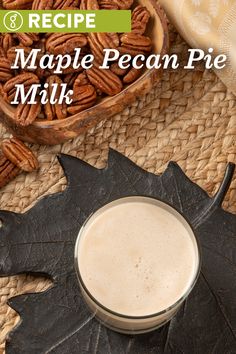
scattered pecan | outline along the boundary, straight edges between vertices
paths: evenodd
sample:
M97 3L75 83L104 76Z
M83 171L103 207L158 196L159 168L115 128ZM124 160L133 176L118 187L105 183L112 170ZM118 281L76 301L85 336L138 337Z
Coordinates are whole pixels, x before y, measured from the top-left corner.
M118 48L119 44L119 37L117 33L90 33L88 36L88 40L91 50L91 51L95 58L97 62L102 63L104 58L104 54L103 50L107 48L114 49L114 48Z
M2 146L2 151L6 158L10 161L20 169L27 172L31 172L39 168L39 164L37 159L31 150L22 142L16 138L9 138L11 139L6 139L2 141L1 148Z
M16 85L20 85L20 84L24 85L24 89L25 93L27 93L32 85L35 84L39 84L40 82L39 78L34 74L25 72L25 73L20 74L15 77L12 78L5 83L3 87L3 92L5 100L11 103L14 100L16 92Z
M150 13L146 7L140 5L136 7L135 8L132 13L132 32L142 35L145 33L150 17Z
M121 47L119 47L119 49L120 53L125 54L129 54L133 56L135 56L139 54L143 54L145 55L151 52L152 46L152 42L150 38L146 36L141 35L134 33L130 32L132 33L123 34L120 39L121 39Z
M0 188L4 187L6 185L12 180L19 174L20 170L17 166L10 161L2 154L0 154Z
M0 82L5 82L12 78L13 74L11 69L11 65L8 59L4 57L3 56L0 60Z
M53 7L53 0L34 0L32 6L32 10L51 10Z
M98 0L99 8L103 10L119 10L119 6L115 3L114 2L113 0Z
M48 37L48 38L46 42L46 50L51 53L54 54L69 54L73 52L76 47L81 48L87 45L87 39L85 35L84 34L76 33L67 33L63 34L59 33L55 33Z
M81 0L80 9L83 10L99 10L99 8L98 1L96 0Z
M77 86L74 90L73 102L67 109L68 113L73 115L78 113L93 106L95 103L97 99L97 95L94 86L90 85L85 85L81 86Z
M39 40L39 35L34 33L16 33L16 35L22 45L26 47L31 46L34 42L38 42Z
M21 126L28 126L32 124L37 118L39 115L41 111L41 103L39 99L38 99L37 103L32 105L27 103L21 104L18 105L16 111L15 120L16 124L20 125Z
M113 96L122 91L123 85L121 81L118 76L114 74L111 70L103 70L99 68L99 64L95 63L91 69L87 70L87 75L89 80L92 84L94 86L102 92L105 93L110 96Z
M34 0L2 0L2 6L5 8L10 10L11 9L21 10L22 9L31 9L33 1Z
M67 117L67 110L66 103L60 104L59 103L51 104L49 101L44 107L44 109L46 116L48 120L59 119L63 119ZM53 90L54 84L58 85L55 96L55 99L58 99L60 95L61 90L60 85L62 84L62 80L56 75L52 75L47 78L46 82L48 85L47 91L48 93L48 98L50 98Z

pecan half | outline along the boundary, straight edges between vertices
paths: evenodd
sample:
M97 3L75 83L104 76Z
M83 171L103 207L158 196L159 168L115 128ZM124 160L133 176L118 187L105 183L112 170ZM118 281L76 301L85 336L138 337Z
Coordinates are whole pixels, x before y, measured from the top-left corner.
M55 33L48 37L48 38L46 42L46 50L51 53L54 54L69 54L73 52L76 47L81 48L87 45L87 39L85 35L84 34L76 33L67 33L63 34L59 33Z
M70 87L74 87L73 86L75 82L78 77L78 73L76 72L77 73L66 74L63 79L63 82L67 84L69 88Z
M103 50L107 48L114 49L114 48L118 48L119 44L119 36L115 33L90 33L88 36L88 40L92 54L93 54L97 62L102 63L104 59L104 54Z
M3 49L2 48L1 46L0 49L0 59L5 57L5 53Z
M20 170L17 166L10 161L2 154L0 156L0 188L4 187L6 185L12 180L19 174Z
M135 56L139 54L143 54L145 55L151 52L152 46L152 42L150 38L145 36L134 33L130 32L132 33L127 33L122 35L121 38L121 47L119 47L119 49L120 53L125 54L129 54L133 56Z
M51 10L53 7L53 0L34 0L32 6L32 10Z
M69 74L66 74L63 79L63 82L67 84L68 86L69 87L73 87L75 81L77 77L77 73L73 74L73 73Z
M78 113L93 106L95 104L97 97L96 91L93 85L84 85L82 86L77 86L74 90L73 102L72 105L67 108L68 113L73 115Z
M63 9L74 8L78 8L80 4L80 1L78 0L55 0L53 5L53 9Z
M0 57L5 57L5 51L4 53L2 42L3 44L3 36L0 32Z
M45 106L44 109L46 116L48 120L61 119L63 119L67 117L66 103L65 102L61 104L58 103L52 104L48 101ZM56 75L52 75L47 78L46 82L48 85L47 91L49 101L52 94L52 91L55 90L54 85L54 83L58 85L56 90L55 99L58 99L60 95L61 89L60 85L62 84L62 80Z
M146 7L140 5L136 7L135 8L132 13L132 32L142 35L145 33L150 17L150 13Z
M73 87L74 93L76 90L76 88L81 86L88 85L89 83L88 77L87 76L85 72L84 72L80 74L79 74L76 79L74 83Z
M110 68L111 71L115 74L119 76L123 76L127 73L129 69L123 69L119 67L118 63L113 63Z
M23 49L24 51L24 58L26 59L27 57L30 53L32 49L28 47L22 46L24 45L20 45L18 46L14 46L9 49L8 50L6 54L7 57L11 64L13 64L15 61L17 52L16 54L16 51L18 49Z
M82 72L83 71L83 67L81 65L77 68L75 69L72 64L74 60L75 56L75 54L73 51L70 55L71 59L71 63L68 67L64 68L62 66L62 74L64 75L76 73L78 74ZM87 49L86 48L82 48L78 61L81 63L81 61L84 55L83 49ZM62 65L67 62L67 59L63 59L65 60L62 60ZM51 74L54 74L54 70L56 69L51 69ZM55 66L57 65L57 61L56 59L54 60Z
M132 67L131 69L121 69L118 64L119 63L113 63L110 68L112 72L119 76L123 77L123 79L122 79L124 84L129 84L133 82L138 79L141 75L143 70L141 69L137 69ZM141 61L138 61L138 65L141 64Z
M39 168L39 164L37 159L31 150L21 141L16 138L10 138L12 139L7 139L3 140L2 145L1 143L3 153L6 157L9 160L20 169L27 172L31 172Z
M114 2L113 0L98 0L99 8L103 10L119 10L119 6L115 3Z
M4 35L3 34L2 45L2 49L3 49L6 54L7 52L10 48L14 46L14 40L13 35L12 35L8 33Z
M3 7L10 10L11 9L21 10L22 9L31 9L33 0L2 0L2 3Z
M123 78L123 80L124 84L128 84L132 83L138 79L142 74L143 70L141 69L137 69L133 67L129 70L129 71Z
M11 69L11 65L8 59L4 57L3 56L0 60L0 82L5 82L12 78L13 74Z
M99 68L99 64L95 63L91 69L87 70L87 75L89 80L92 84L94 86L102 92L105 93L110 96L113 96L122 91L123 85L121 81L118 76L114 74L111 70L103 70Z
M134 0L113 0L115 4L120 8L118 9L127 10L125 9L130 9L133 4Z
M81 0L80 9L83 10L99 10L99 8L98 1L96 0Z
M16 110L15 119L16 124L22 126L28 126L32 124L37 118L39 115L41 111L41 103L39 99L38 99L37 103L32 105L27 103L21 104L18 105Z
M36 70L34 71L37 76L44 79L48 77L52 74L52 73L53 72L48 69L43 69L38 66Z
M34 33L16 33L16 37L18 38L20 42L23 46L27 47L31 46L34 42L38 42L39 40L39 35Z
M16 92L16 85L24 85L24 92L26 93L30 90L31 85L40 83L39 78L34 74L25 72L14 77L6 82L3 87L3 91L4 99L11 103L14 100Z

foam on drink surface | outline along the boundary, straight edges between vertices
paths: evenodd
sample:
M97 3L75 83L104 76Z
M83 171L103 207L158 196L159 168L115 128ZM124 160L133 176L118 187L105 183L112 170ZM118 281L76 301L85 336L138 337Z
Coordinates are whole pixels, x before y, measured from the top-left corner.
M180 217L148 197L142 201L125 201L111 207L92 217L86 225L81 236L78 253L79 268L82 279L90 294L102 305L114 312L128 316L146 316L155 314L168 308L173 305L184 296L190 287L196 275L198 264L198 251L195 239L189 226Z

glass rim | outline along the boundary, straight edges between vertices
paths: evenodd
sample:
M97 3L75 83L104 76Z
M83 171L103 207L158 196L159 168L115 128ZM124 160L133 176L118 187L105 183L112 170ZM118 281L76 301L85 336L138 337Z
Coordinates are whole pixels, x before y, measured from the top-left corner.
M142 195L133 195L119 198L107 203L92 213L90 215L85 221L80 229L76 240L74 252L74 263L76 272L80 285L85 292L88 297L100 308L109 314L117 317L118 318L132 320L143 320L155 318L165 314L179 307L188 297L192 291L196 284L200 274L202 262L202 254L200 244L190 223L185 216L169 203L162 200L163 199ZM101 304L90 292L86 286L81 275L79 267L79 260L78 253L80 240L84 230L91 218L99 214L107 209L116 205L123 201L141 200L142 199L150 200L164 205L168 209L176 214L180 217L181 221L185 223L189 228L192 233L193 241L194 239L196 243L197 259L198 263L196 267L196 272L190 285L184 295L172 305L167 308L163 310L149 315L139 316L134 316L122 314L114 311Z

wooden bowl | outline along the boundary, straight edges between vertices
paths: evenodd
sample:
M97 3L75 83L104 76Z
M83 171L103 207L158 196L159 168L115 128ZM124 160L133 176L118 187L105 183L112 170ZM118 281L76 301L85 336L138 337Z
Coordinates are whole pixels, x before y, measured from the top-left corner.
M104 119L109 119L116 114L121 112L125 108L133 103L138 98L148 93L152 88L160 79L162 74L162 70L151 69L145 71L141 77L135 82L127 87L120 93L115 96L106 98L102 100L97 104L91 108L63 120L45 121L41 120L36 121L31 125L27 127L20 127L16 125L14 121L15 107L5 102L0 95L0 106L4 113L1 118L3 122L10 130L13 134L24 141L41 144L52 145L59 144L75 137L84 132L88 129L94 126ZM154 53L163 55L167 53L169 45L168 31L166 18L164 13L155 0L139 0L138 3L147 7L151 14L152 18L149 23L148 34L152 39L154 44Z

